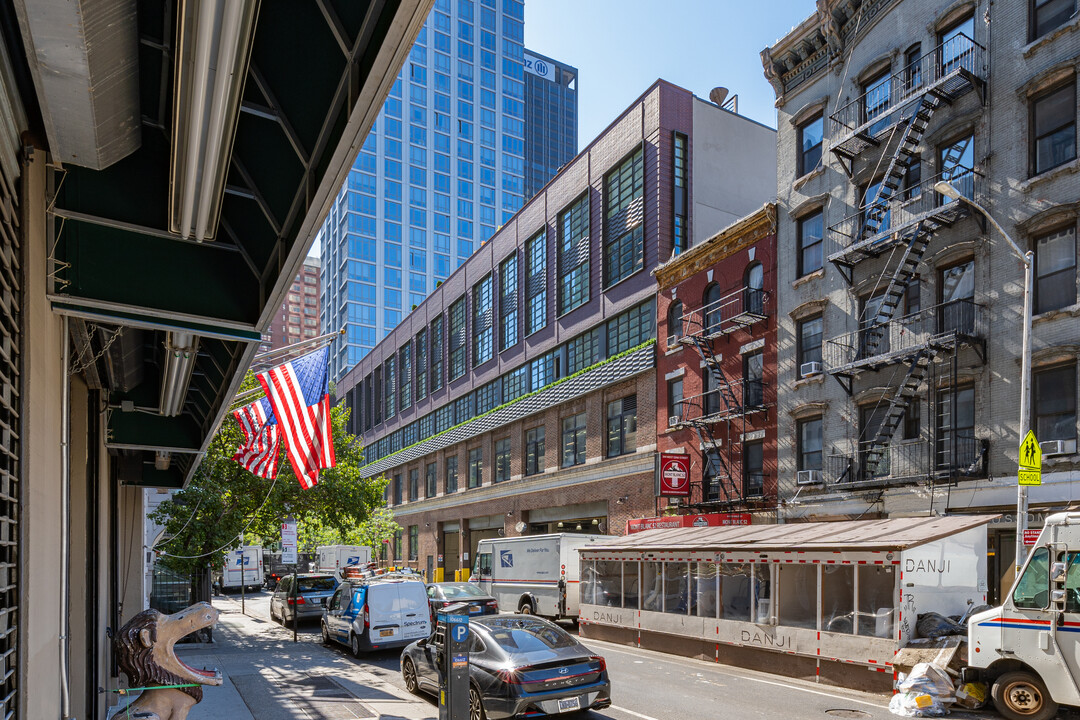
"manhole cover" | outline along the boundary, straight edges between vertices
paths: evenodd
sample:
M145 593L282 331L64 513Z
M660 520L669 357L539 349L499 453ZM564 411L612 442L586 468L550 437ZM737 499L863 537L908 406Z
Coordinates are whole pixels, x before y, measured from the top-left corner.
M831 709L824 711L827 716L839 718L868 718L872 717L870 713L861 710L851 709Z

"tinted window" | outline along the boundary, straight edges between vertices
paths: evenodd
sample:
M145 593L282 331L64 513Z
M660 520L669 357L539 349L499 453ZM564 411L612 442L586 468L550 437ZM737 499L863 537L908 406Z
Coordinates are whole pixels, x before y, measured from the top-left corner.
M298 581L299 592L303 593L312 592L322 592L331 591L335 589L337 585L336 581L331 577L319 577L315 578L299 578Z
M445 598L449 599L469 597L487 597L486 593L476 585L468 584L459 584L455 585L449 585L439 586Z
M492 639L509 653L525 653L577 646L575 639L560 628L541 622L525 620L508 619L501 621L490 622L488 626Z
M1049 551L1043 547L1037 549L1033 554L1013 593L1014 604L1019 608L1042 609L1048 607L1049 593Z

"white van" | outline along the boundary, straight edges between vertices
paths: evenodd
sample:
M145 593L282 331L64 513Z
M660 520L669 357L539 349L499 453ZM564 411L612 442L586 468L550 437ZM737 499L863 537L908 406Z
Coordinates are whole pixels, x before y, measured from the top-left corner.
M425 585L419 577L389 574L370 579L358 580L349 579L341 583L327 605L321 623L322 640L325 645L334 642L348 646L355 656L367 651L405 646L417 639L429 636L431 632L430 611Z
M1002 606L973 615L968 622L968 667L964 669L965 679L981 679L991 685L991 694L997 711L1009 719L1044 720L1056 717L1059 705L1080 706L1080 534L1080 512L1050 514L1022 570Z
M335 545L318 547L317 554L315 572L329 573L340 579L342 575L339 571L350 565L365 564L371 561L371 549L365 546Z
M217 578L217 585L221 591L245 589L258 590L263 586L265 580L264 575L264 564L262 548L258 546L244 546L228 553L221 571Z
M607 536L566 533L542 535L484 539L479 541L474 569L470 580L497 599L500 609L515 608L519 613L534 614L556 619L578 617L580 588L580 566L579 549L595 542L611 539Z

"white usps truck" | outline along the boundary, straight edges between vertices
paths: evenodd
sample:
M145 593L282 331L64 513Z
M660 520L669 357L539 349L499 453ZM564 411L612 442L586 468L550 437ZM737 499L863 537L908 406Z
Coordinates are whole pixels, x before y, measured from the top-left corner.
M594 542L611 539L606 536L566 533L479 540L474 570L470 580L497 599L500 608L557 619L562 618L578 618L581 564L578 550Z
M335 545L318 547L315 571L333 574L340 579L343 575L339 572L349 565L365 564L371 561L371 549L365 546Z
M257 590L264 585L264 565L262 548L258 546L244 546L228 553L219 580L219 586L222 591L245 589Z

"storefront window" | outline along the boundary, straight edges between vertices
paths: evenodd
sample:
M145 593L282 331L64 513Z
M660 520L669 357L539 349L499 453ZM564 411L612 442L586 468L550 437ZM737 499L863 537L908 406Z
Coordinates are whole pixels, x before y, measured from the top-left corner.
M896 595L894 567L859 565L858 620L857 634L882 638L893 638L894 599Z
M633 609L638 608L640 590L639 583L639 564L636 560L623 563L623 607Z
M770 567L765 564L756 564L751 567L754 579L753 589L755 600L755 609L758 623L765 623L769 621L773 613L773 605Z
M784 565L778 567L778 624L784 626L813 629L817 629L817 565Z
M663 612L663 596L661 563L652 561L643 561L641 569L641 589L642 593L641 610Z
M854 633L855 617L854 566L822 565L822 599L823 621L822 629L831 632L849 634Z
M1048 607L1049 593L1049 577L1048 573L1049 555L1047 548L1043 547L1037 549L1033 554L1013 593L1013 601L1017 608L1042 609Z
M715 562L699 562L692 564L693 572L691 587L691 613L700 617L717 618L718 566Z
M688 614L689 563L684 562L666 562L664 566L664 612L678 614Z
M623 602L621 569L623 564L621 561L596 561L595 566L595 595L594 604L612 607L621 607Z
M741 564L724 563L719 566L720 570L720 577L721 617L728 620L751 621L751 574L749 565Z

